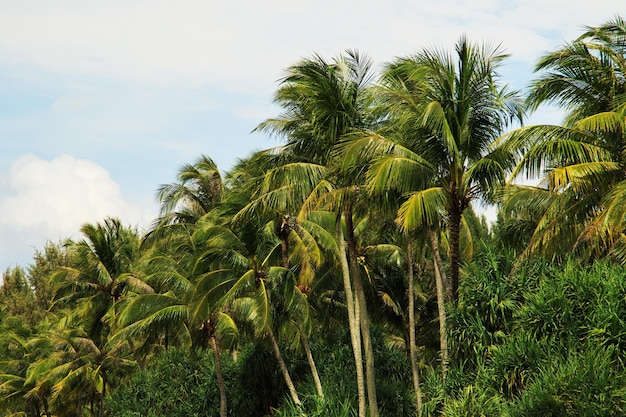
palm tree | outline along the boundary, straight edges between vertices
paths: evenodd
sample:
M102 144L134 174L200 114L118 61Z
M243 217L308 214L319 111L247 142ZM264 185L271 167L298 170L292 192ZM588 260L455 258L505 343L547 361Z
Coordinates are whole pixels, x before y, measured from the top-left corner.
M207 248L202 255L202 261L214 266L212 270L199 277L194 291L197 298L194 314L202 316L210 306L211 292L219 291L222 295L220 301L237 316L251 324L255 335L267 338L275 355L294 404L300 406L301 402L283 357L273 329L271 293L266 283L278 280L289 274L289 270L281 266L272 266L271 261L277 252L278 245L271 248L267 256L261 260L256 253L248 254L246 245L228 228L207 223L201 224L194 234L199 241L207 242ZM263 247L257 243L255 247Z
M26 385L26 380L28 368L36 359L29 341L33 336L29 330L18 320L8 320L3 316L0 331L0 406L7 415L16 415L21 409L27 417L41 416L41 408L48 409L48 394L43 392L38 396L26 396L35 384Z
M614 110L623 100L623 96L626 92L626 48L625 44L626 34L626 23L619 15L597 27L586 27L585 32L574 41L553 52L541 57L534 70L544 72L532 82L530 94L527 99L531 110L537 109L541 104L550 103L564 109L566 113L565 126L572 126L576 121L596 114Z
M545 72L533 82L528 101L533 110L543 103L551 102L567 111L563 126L531 126L514 131L502 138L503 147L515 148L522 155L513 176L525 172L530 177L540 176L539 186L511 186L508 191L505 206L511 218L525 222L533 230L526 253L538 252L557 257L577 246L589 255L600 256L613 248L618 256L623 255L623 222L620 210L626 162L622 151L626 142L625 130L626 66L626 23L619 16L598 27L590 27L574 42L541 58L535 70Z
M71 392L79 387L85 387L92 401L99 402L99 414L103 413L103 401L107 388L114 380L106 377L109 371L128 371L130 367L120 365L132 363L125 356L124 346L107 344L110 333L114 328L117 309L123 297L130 288L140 288L144 286L143 282L132 274L133 263L138 258L139 240L137 231L123 226L118 219L106 218L103 223L84 225L80 230L86 238L77 242L69 240L65 244L70 257L70 265L61 267L51 276L51 282L56 288L53 308L58 317L47 333L28 342L47 348L30 367L25 383L34 386L29 393L29 397L46 395L51 391L53 401L68 395L59 393ZM79 404L84 397L78 395ZM92 403L92 415L96 408Z
M177 175L178 182L161 185L157 192L157 197L161 205L158 223L164 224L181 223L194 223L201 217L213 209L222 199L224 188L222 177L214 161L206 155L201 155L195 163L182 165Z
M327 172L324 168L314 164L298 163L294 164L284 163L276 170L275 165L282 155L263 151L240 163L234 172L239 177L255 171L254 178L248 178L244 187L249 192L245 205L233 216L233 227L242 235L247 234L240 232L243 226L251 223L274 235L280 242L281 255L280 264L295 281L290 285L291 278L284 283L283 293L291 294L288 300L277 300L274 296L274 306L285 320L282 324L289 323L295 326L297 337L307 358L318 396L324 398L322 385L308 341L311 309L306 295L311 292L316 271L326 261L324 252L333 251L328 248L329 234L324 228L309 219L307 211L293 204L312 196L305 194L318 183ZM246 193L246 190L237 190L240 186L229 189L236 194ZM296 181L301 178L309 178L306 187ZM292 200L291 197L298 194L300 189L306 191ZM249 187L250 183L257 183L256 187ZM227 200L231 200L230 193Z
M100 347L87 334L83 328L76 327L65 318L54 325L44 334L33 338L27 343L38 352L38 359L29 366L24 385L33 387L24 397L28 399L40 397L46 393L50 393L51 406L56 410L55 415L71 415L72 411L82 415L84 406L90 405L91 416L97 415L101 417L104 415L104 400L109 389L120 375L127 374L136 367L135 361L127 358L125 344Z
M112 338L110 344L120 340L132 339L140 341L145 350L153 343L165 343L166 348L170 345L180 345L188 347L212 348L220 397L220 416L227 417L227 398L221 364L220 349L220 339L224 340L236 334L236 327L233 321L221 308L224 304L223 299L230 287L228 283L229 274L217 263L211 259L215 250L233 237L230 231L213 229L211 234L206 231L211 227L203 220L208 216L204 216L196 221L194 225L183 224L167 237L167 252L157 248L153 249L147 256L144 267L146 276L145 281L149 286L149 290L130 298L124 305L118 317L119 330Z
M309 59L305 59L289 68L275 97L275 101L285 110L278 118L268 120L260 125L257 129L286 137L287 143L281 151L286 163L268 175L287 172L302 174L316 172L311 178L320 178L315 182L304 176L294 177L290 184L301 184L293 190L289 199L299 209L304 204L311 204L312 196L318 195L322 189L336 191L327 195L327 200L333 200L330 206L338 215L338 225L342 215L345 223L345 233L339 225L337 241L345 241L346 248L339 247L340 259L343 259L342 251L348 248L347 267L342 266L346 296L348 300L354 288L355 302L349 309L348 315L356 367L359 395L359 415L364 416L366 412L360 342L362 336L365 350L367 386L370 416L378 416L375 385L373 350L369 333L369 322L358 262L357 247L354 233L353 214L357 198L356 178L339 173L334 148L344 136L354 130L368 126L373 122L367 111L371 99L367 91L371 82L371 62L352 50L329 63L319 56ZM276 187L266 194L271 197L280 189Z
M497 187L503 184L512 161L512 154L494 148L495 141L509 123L516 119L522 122L523 114L518 94L500 86L497 69L506 57L499 48L475 45L461 37L456 46L454 55L438 50L424 50L411 57L399 59L388 66L381 87L383 106L387 109L389 126L379 134L367 134L361 139L353 142L348 152L365 154L374 161L370 166L368 177L374 193L394 189L407 194L406 199L398 211L398 223L404 231L414 230L424 225L438 229L442 215L448 235L450 265L449 276L452 299L456 300L458 296L460 253L460 237L464 213L474 199L491 197Z
M77 242L69 240L65 245L73 254L73 265L62 267L54 273L51 279L58 286L55 296L55 306L62 307L78 302L74 312L80 319L85 319L88 326L87 332L89 336L99 347L103 347L107 340L115 312L115 307L129 287L143 287L143 282L132 274L132 265L139 254L139 239L137 231L126 227L117 219L108 218L102 223L85 225L80 229L86 238Z

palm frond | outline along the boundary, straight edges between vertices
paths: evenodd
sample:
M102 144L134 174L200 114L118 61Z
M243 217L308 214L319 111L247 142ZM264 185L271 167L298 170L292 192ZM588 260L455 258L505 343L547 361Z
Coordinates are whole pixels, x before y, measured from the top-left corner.
M446 191L441 187L433 187L424 190L415 192L409 195L407 199L401 206L398 212L398 216L397 221L403 231L406 232L416 229L424 225L438 225L445 210L448 197Z

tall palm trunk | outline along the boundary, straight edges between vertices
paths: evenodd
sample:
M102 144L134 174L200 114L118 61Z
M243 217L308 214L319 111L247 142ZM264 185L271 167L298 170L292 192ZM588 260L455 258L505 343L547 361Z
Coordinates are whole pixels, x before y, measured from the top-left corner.
M420 384L419 370L418 368L417 361L415 324L414 291L414 277L412 251L410 240L407 243L407 266L408 288L408 308L409 330L409 349L412 377L416 399L416 406L418 414L418 417L422 417L422 396Z
M223 375L222 365L221 360L218 343L214 333L213 332L209 338L209 342L211 346L213 352L215 365L216 374L220 396L220 417L227 417L228 411L227 401L227 397ZM206 324L209 326L209 323Z
M314 381L317 393L320 398L324 398L321 382L306 334L300 324L296 321L295 323L298 330ZM289 269L288 238L288 233L291 228L288 222L288 216L283 216L283 222L281 225L279 232L279 236L281 241L282 260L284 269Z
M452 302L456 302L458 299L459 277L460 259L460 254L459 239L462 207L454 207L449 210L449 233L450 255L450 284L452 295Z
M79 416L83 416L83 397L82 395L78 397L78 402L77 409L79 413ZM39 414L36 415L39 416Z
M336 230L338 242L339 258L341 265L348 317L349 327L355 362L359 408L359 417L366 417L367 411L365 388L360 330L358 305L355 305L352 290L352 286L350 280L350 270L348 260L346 254L346 247L341 224L341 215L338 215L336 221Z
M311 371L313 377L314 383L316 390L318 396L323 399L324 395L322 386L321 382L312 353L309 343L303 328L300 324L296 322L296 325L298 329L303 346Z
M441 283L443 289L442 294L443 292L442 300L444 304L453 301L453 292L450 283L447 276L441 255L437 235L432 228L428 228L428 233L429 239L431 246L431 250L433 253L433 263L438 270L440 275Z
M369 321L365 296L359 269L356 239L354 233L351 204L349 202L344 204L344 211L346 227L346 238L348 247L349 265L354 284L354 289L360 314L359 318L365 354L366 378L368 397L369 413L370 417L378 417L379 413L377 403L377 399L375 377L375 369L373 347L370 335Z
M442 369L444 379L447 374L448 356L448 349L446 323L447 319L445 308L444 283L446 281L445 274L439 251L438 239L434 231L429 228L428 233L431 245L431 249L433 253L435 278L437 291L437 299L439 319L440 347L440 354Z
M301 406L301 402L298 395L293 382L291 378L285 362L280 351L277 341L271 328L267 328L267 333L279 365L280 369L282 373L290 394L292 400L297 406Z

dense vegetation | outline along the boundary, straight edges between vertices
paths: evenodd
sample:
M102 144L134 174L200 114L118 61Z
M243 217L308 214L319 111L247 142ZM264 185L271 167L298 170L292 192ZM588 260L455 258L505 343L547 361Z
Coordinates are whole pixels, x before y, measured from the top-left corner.
M626 22L617 17L539 60L538 75L525 95L501 85L497 71L506 55L461 38L452 53L427 49L388 64L380 77L374 77L369 59L351 50L328 62L318 55L289 67L275 95L283 113L260 124L258 130L283 138L283 145L245 157L224 177L207 155L181 168L175 182L159 187L160 214L146 234L111 218L82 226L83 240L47 244L28 266L5 270L0 291L0 415L11 416L371 416L618 416L626 414L626 313L624 189L626 185ZM510 127L547 101L562 107L567 115L563 125ZM489 227L471 206L480 199L498 206L498 220ZM518 185L520 176L538 179L538 186Z

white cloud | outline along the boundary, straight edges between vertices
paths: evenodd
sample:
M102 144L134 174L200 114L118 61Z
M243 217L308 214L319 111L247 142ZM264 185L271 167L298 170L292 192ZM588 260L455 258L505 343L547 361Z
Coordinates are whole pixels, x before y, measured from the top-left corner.
M606 0L589 7L587 1L543 0L511 1L444 0L437 2L419 2L366 0L338 2L329 0L292 2L285 0L218 2L199 0L168 1L122 0L95 2L25 0L18 2L4 2L0 20L0 55L4 62L25 63L43 67L55 72L79 75L92 75L167 83L211 84L247 92L270 89L281 70L302 56L307 56L314 51L334 56L346 48L356 48L369 53L378 61L412 52L421 47L436 44L448 48L463 32L469 36L501 43L517 60L534 60L541 54L576 36L583 24L599 24L624 7L621 0Z
M0 243L0 252L4 256L24 257L28 249L41 248L48 239L55 241L69 237L80 237L79 229L83 224L99 222L108 217L119 217L125 224L145 229L154 216L145 209L128 201L121 193L119 185L112 180L107 170L90 161L77 159L66 154L47 162L32 154L26 154L15 160L10 170L5 188L10 188L0 196L0 229L2 236ZM29 259L16 259L9 258L0 260L4 264L16 262L22 264Z

